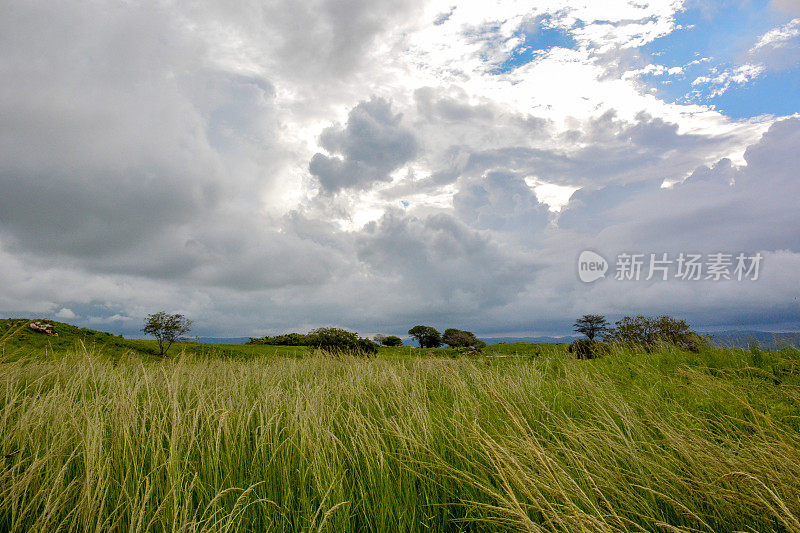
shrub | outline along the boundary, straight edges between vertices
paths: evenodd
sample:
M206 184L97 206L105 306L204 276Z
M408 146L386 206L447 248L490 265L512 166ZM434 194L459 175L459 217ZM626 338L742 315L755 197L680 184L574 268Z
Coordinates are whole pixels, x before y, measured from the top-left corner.
M396 336L387 336L380 334L378 334L373 337L373 341L384 346L388 346L393 347L398 346L402 346L402 339Z
M307 345L332 353L344 353L346 352L364 354L373 354L377 352L376 344L367 339L360 338L356 333L346 330L338 328L319 328L312 331L306 336L307 340Z
M568 353L574 353L578 359L592 359L608 353L608 346L601 342L591 339L578 339L568 346Z
M402 346L403 342L401 338L396 336L385 336L381 342L382 345L390 347L395 347Z
M368 339L364 338L359 338L357 344L355 352L365 355L372 355L377 353L377 348L376 344Z
M273 337L267 336L260 338L250 338L247 344L262 344L269 345L292 346L303 346L308 345L308 340L306 335L292 332L287 334L274 336Z
M696 353L702 345L706 344L706 339L690 329L689 325L683 320L676 319L666 315L656 317L647 317L643 316L625 317L616 323L616 327L610 330L606 338L617 343L637 345L644 347L646 351L650 351L659 344L667 344L676 346Z
M753 367L763 368L765 365L765 358L763 353L759 347L757 343L751 343L750 348L751 360Z

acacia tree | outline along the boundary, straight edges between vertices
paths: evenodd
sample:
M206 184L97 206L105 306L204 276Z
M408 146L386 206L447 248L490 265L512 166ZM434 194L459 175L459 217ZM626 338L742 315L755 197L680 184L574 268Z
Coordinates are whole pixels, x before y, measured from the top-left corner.
M408 334L416 339L422 348L435 348L441 346L442 342L440 332L434 328L429 326L417 325L408 331Z
M598 335L602 335L608 331L608 327L609 325L604 316L601 315L587 314L576 320L574 324L574 331L584 334L589 340L593 340Z
M164 355L175 341L191 330L192 321L188 319L181 314L169 314L162 311L147 316L142 331L146 334L154 336L158 343L160 355Z

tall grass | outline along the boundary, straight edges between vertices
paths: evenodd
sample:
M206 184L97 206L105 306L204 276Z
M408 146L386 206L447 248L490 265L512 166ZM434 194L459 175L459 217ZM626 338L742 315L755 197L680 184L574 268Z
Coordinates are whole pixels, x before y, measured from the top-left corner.
M664 349L649 355L621 350L599 360L576 361L554 352L535 358L411 358L396 360L327 357L224 359L186 354L160 361L133 358L122 361L82 348L47 359L34 352L0 363L0 531L263 531L396 531L419 530L620 531L800 531L800 393L797 386L798 353L759 354L756 363L749 352L709 349L698 355Z

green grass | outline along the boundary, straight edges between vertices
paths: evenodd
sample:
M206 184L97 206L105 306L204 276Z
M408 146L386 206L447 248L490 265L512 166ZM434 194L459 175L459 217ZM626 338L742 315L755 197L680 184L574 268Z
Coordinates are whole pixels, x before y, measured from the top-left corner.
M59 336L49 336L32 331L27 325L33 320L23 319L0 319L0 342L6 361L11 360L16 356L24 356L32 350L40 351L43 355L54 354L62 354L69 350L84 350L94 352L102 352L106 357L128 361L131 357L139 357L145 360L157 361L161 359L156 341L129 339L98 331L73 326L69 324L48 320L46 322L54 325L54 330ZM261 345L228 345L186 342L175 342L166 355L171 356L182 351L190 352L200 357L230 358L243 359L267 356L301 357L310 353L308 347L271 346Z
M145 349L72 339L73 346L44 350L44 346L18 344L0 363L0 531L461 531L800 531L800 353L789 349L779 352L707 349L696 355L667 348L648 354L619 349L600 360L571 360L560 345L499 345L480 357L458 358L446 350L382 349L376 358L329 357L303 349L260 346L243 347L179 346L169 359L156 358Z
M32 349L41 351L44 355L64 353L68 350L82 349L99 352L109 357L127 360L134 356L155 360L160 360L158 346L155 340L144 340L128 339L110 334L50 320L45 321L53 325L58 337L47 336L30 330L27 326L33 320L23 319L0 319L0 346L6 361L13 359L15 355L27 354ZM310 348L302 346L276 346L252 344L227 345L189 342L177 342L171 346L168 356L184 351L203 357L245 360L250 358L279 357L299 358L314 353ZM566 351L567 344L504 343L488 346L483 352L490 357L532 357L555 351ZM457 357L459 352L454 349L423 349L404 346L404 347L379 347L380 358L399 360L411 357Z

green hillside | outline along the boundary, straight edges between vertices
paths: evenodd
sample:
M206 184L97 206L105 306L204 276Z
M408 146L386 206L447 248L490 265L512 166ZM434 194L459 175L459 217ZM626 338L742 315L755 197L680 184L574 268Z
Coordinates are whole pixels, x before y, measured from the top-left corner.
M57 321L42 319L0 319L0 345L7 361L24 353L63 354L69 351L86 351L114 359L125 358L143 358L147 360L159 358L156 342L152 340L125 339L120 335L84 328ZM186 342L176 342L166 356L172 357L185 353L201 356L248 358L256 356L273 355L296 357L307 351L306 347L283 347L215 344ZM30 323L50 324L56 336L51 336L31 330Z
M40 351L44 354L63 352L76 348L98 353L114 358L135 356L148 358L157 357L158 350L155 341L126 339L121 336L45 319L0 319L0 344L7 360L21 351ZM302 346L241 345L179 342L173 345L167 357L175 357L183 352L199 356L244 359L259 357L302 357L313 353L310 348ZM516 342L490 345L484 349L483 355L487 357L534 357L547 353L566 353L566 344L560 344ZM388 359L403 359L411 357L459 357L457 350L445 348L437 349L426 349L411 347L383 347L379 348L378 357ZM57 336L49 336L30 329L29 324L35 322L51 325Z
M129 352L148 353L147 347L113 334L78 327L65 323L43 319L0 319L0 344L3 348L7 356L22 349L27 350L40 350L50 352L62 352L80 345L91 351L100 349L108 353L120 353ZM52 336L35 331L29 327L31 323L49 324L56 335Z

